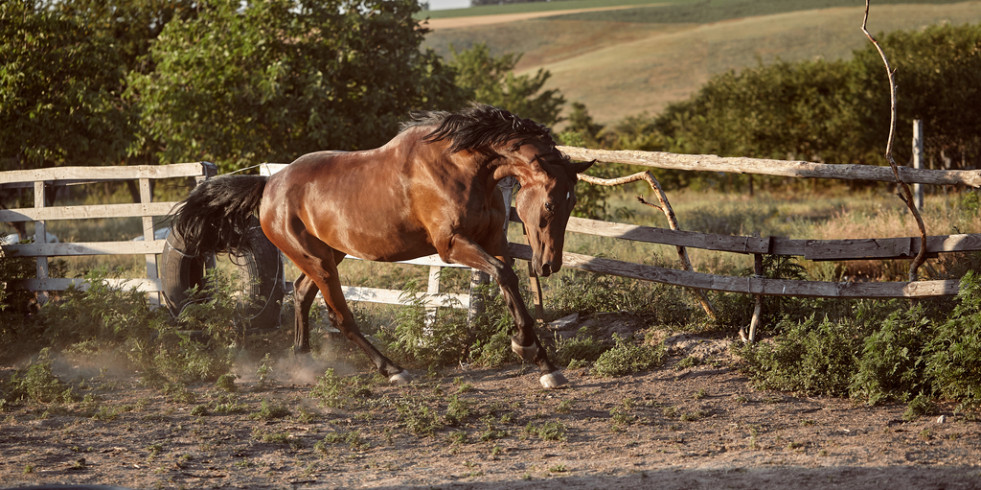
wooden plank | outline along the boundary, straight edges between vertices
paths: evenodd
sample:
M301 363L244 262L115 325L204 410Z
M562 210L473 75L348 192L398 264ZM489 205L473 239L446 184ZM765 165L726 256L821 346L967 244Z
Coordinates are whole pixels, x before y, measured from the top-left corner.
M617 223L572 217L569 221L567 231L628 240L738 253L754 253L802 256L806 259L811 260L901 259L915 256L919 251L920 237L881 238L829 240L806 240L772 237L730 236ZM930 236L927 241L927 253L932 254L981 250L981 234L950 235Z
M870 238L866 239L838 240L807 240L805 249L804 258L810 260L833 260L879 258L911 258L916 255L920 244L920 239L912 237L881 239Z
M83 278L55 278L37 279L37 278L14 281L10 284L15 288L26 289L33 291L63 291L68 289L73 286L82 290L86 290L90 288L90 282ZM155 280L139 278L134 279L116 278L108 278L104 280L111 287L127 290L135 288L139 291L144 292L153 293L162 291L162 284L159 279Z
M564 252L563 259L565 266L588 271L680 286L729 292L778 296L849 298L915 298L956 295L959 280L904 282L873 282L867 283L804 281L747 277L736 277L684 271ZM509 244L509 251L515 259L530 260L532 251L529 246L520 244Z
M447 263L442 261L438 254L431 255L409 260L394 262L393 263L413 265L426 266L448 267L455 268L467 268L469 267L461 264ZM351 255L346 255L344 259L363 260L367 260Z
M890 167L858 164L829 164L801 161L792 161L738 157L721 157L714 155L694 155L624 150L600 150L563 146L558 149L575 160L594 160L676 170L742 173L795 177L894 182L895 178ZM953 185L960 184L981 188L981 170L933 170L899 167L900 177L906 182L939 185Z
M73 256L104 255L124 254L122 255L155 254L162 253L166 240L155 240L153 241L103 242L46 243L46 244L33 243L4 246L4 251L12 253L16 255L28 257Z
M137 203L67 206L40 208L20 208L0 210L0 222L26 222L46 220L64 220L156 216L165 216L170 214L177 202L158 202L154 203Z
M43 182L33 182L34 196L34 204L35 208L45 208L45 203L46 190ZM40 279L44 279L48 278L49 270L48 260L46 256L38 256L36 259L36 277ZM35 243L44 243L47 241L46 222L42 220L35 223ZM42 303L46 298L41 297Z
M608 222L582 218L570 217L567 227L567 231L629 240L678 246L741 253L767 253L770 246L769 237L729 236L688 231Z
M463 308L469 308L469 294L438 294L416 293L412 295L408 295L399 290L382 289L346 286L342 286L346 300L387 304L400 304L405 305L420 304L428 308L444 307Z
M71 183L88 182L106 180L124 180L145 178L154 179L201 176L206 174L208 162L198 162L196 163L183 163L164 165L112 166L72 166L37 169L19 170L0 172L0 187L7 187L26 182Z

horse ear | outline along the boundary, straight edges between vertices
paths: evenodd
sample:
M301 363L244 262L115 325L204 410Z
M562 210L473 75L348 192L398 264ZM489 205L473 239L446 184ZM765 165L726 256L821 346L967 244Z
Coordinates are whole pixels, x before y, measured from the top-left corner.
M593 165L597 161L592 159L592 161L582 162L576 162L572 163L567 167L569 172L574 175L583 172Z

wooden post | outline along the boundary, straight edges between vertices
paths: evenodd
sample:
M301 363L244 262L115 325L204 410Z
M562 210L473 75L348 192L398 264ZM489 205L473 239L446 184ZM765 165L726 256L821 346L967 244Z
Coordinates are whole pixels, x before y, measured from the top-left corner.
M45 207L46 203L45 195L46 189L44 181L36 181L33 183L34 191L34 207L40 209ZM36 267L37 279L43 284L49 277L48 257L39 255L36 259ZM43 244L47 243L46 224L44 220L37 220L34 222L35 228L35 244ZM37 293L37 300L42 303L46 302L48 298L47 291L42 290Z
M440 277L441 267L437 266L430 266L427 285L427 294L432 295L438 295L440 290ZM427 307L426 309L425 324L427 325L427 329L431 329L436 320L438 307Z
M469 294L470 300L467 319L468 325L473 326L475 320L485 313L485 296L486 292L485 287L490 281L489 275L476 269L471 269Z
M917 119L913 121L913 140L912 144L913 162L913 168L918 170L922 168L924 157L923 131L922 120ZM923 186L919 183L913 183L914 202L916 209L922 212L924 204L924 193Z
M759 325L762 312L762 294L755 295L755 303L753 315L750 323L748 337L740 327L739 334L744 343L751 343L755 342L755 337L756 331ZM763 272L762 254L754 254L754 277L759 278L763 278Z
M145 254L146 278L153 280L159 279L156 254ZM140 178L139 182L140 204L150 204L152 200L152 195L150 183L150 179L146 178ZM148 244L155 239L152 216L142 216L143 235L144 239ZM149 294L150 305L160 305L160 293Z

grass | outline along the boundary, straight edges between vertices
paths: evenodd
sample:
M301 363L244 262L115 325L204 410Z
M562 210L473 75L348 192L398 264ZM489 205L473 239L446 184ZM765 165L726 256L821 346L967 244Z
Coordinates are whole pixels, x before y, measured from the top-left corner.
M685 98L715 74L780 59L791 61L817 58L843 59L867 43L860 30L862 4L843 0L826 0L818 2L774 0L715 0L707 9L704 3L691 0L660 6L595 12L455 29L438 29L427 36L425 45L448 57L450 44L461 50L478 43L486 43L494 54L512 52L525 54L517 69L523 73L546 69L552 73L549 88L559 88L569 101L583 102L597 121L606 124L643 112L657 113L669 103ZM877 2L873 7L869 27L874 32L917 28L941 22L971 23L981 21L981 12L976 2L922 1ZM576 8L573 1L526 4L513 9ZM473 16L498 12L496 8L464 10ZM462 12L446 12L438 16L458 15Z

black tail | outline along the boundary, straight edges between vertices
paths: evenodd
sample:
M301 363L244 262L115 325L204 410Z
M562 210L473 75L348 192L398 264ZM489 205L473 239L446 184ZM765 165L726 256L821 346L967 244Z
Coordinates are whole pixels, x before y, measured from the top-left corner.
M193 256L210 253L236 252L244 242L250 226L254 226L253 216L259 206L267 178L263 176L243 175L217 177L199 184L182 203L173 217L172 230L184 240L186 247L183 253Z

